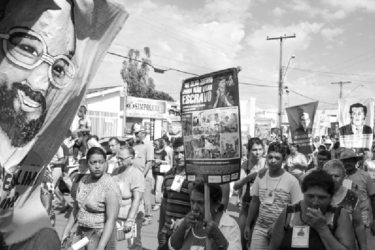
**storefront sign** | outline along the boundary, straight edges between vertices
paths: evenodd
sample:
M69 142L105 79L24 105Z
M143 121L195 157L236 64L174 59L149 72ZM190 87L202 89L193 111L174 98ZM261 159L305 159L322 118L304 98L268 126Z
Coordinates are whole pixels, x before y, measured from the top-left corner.
M149 99L139 98L128 96L127 98L126 115L129 117L151 118L160 118L160 119L165 117L167 113L167 105L166 101Z
M236 68L232 68L184 80L180 95L182 115L182 127L185 150L186 174L189 181L199 180L208 183L226 183L240 179L239 178L241 159L241 133L238 80L238 72Z

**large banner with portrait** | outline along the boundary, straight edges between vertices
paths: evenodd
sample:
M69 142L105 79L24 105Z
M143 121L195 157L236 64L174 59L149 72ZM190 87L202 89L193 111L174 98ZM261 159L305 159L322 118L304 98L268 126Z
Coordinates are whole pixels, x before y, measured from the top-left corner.
M240 179L239 178L241 159L241 134L238 78L238 72L236 68L232 68L192 78L183 81L181 92L181 103L183 135L185 150L186 174L189 181L202 180L207 183L225 183Z
M43 179L45 166L49 163L63 141L86 91L110 45L122 27L128 16L126 9L118 0L5 0L1 2L0 15L0 149L0 224L1 238L9 245L29 239L41 229L52 227L46 211L42 204L40 187Z
M338 107L339 125L340 143L340 147L353 148L367 148L371 149L373 139L374 117L374 99L371 98L367 99L340 99Z
M309 103L301 105L286 108L290 129L292 137L292 141L297 144L298 144L299 149L297 150L301 153L306 154L312 153L313 149L313 145L312 136L313 126L317 108L318 106L318 102L312 102L314 103Z

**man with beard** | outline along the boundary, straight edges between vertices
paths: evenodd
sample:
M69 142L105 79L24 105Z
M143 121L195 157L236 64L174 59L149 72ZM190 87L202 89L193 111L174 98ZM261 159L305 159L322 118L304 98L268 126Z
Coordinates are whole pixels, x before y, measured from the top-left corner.
M85 92L86 88L109 46L121 28L127 16L124 6L111 0L101 1L74 1L79 3L73 8L73 0L6 0L1 2L1 9L5 11L0 20L0 120L0 167L2 171L2 183L0 191L0 240L4 239L6 247L0 241L0 249L22 250L33 249L60 249L60 239L52 226L40 199L40 191L39 186L42 182L44 171L43 167L48 163L64 138L64 134ZM74 58L77 68L72 62L76 47L80 49ZM75 17L79 20L77 26L73 25Z
M363 222L366 228L370 228L370 230L366 230L367 232L367 238L370 239L371 237L369 231L374 235L375 233L375 226L374 222L375 214L375 187L369 174L362 170L355 167L357 163L362 157L356 155L354 151L350 149L345 149L340 156L340 160L343 164L345 168L346 174L345 180L343 181L343 185L354 192L359 200L359 204L361 211Z
M43 23L32 24L34 20L30 20L30 16L22 18L16 16L9 18L2 22L2 25L6 25L8 33L0 34L1 42L6 44L0 51L0 138L2 145L2 149L0 153L0 165L4 167L18 163L20 159L16 155L33 140L42 127L46 117L47 108L46 101L46 96L50 88L62 88L71 82L75 72L73 64L70 59L74 53L75 48L74 39L74 31L72 20L66 19L67 24L66 33L58 35L56 30L48 30ZM56 41L61 41L61 46L56 46ZM0 27L3 32L6 27ZM23 23L17 20L25 20ZM15 28L21 26L25 28Z
M4 15L4 19L0 23L0 38L2 45L0 51L0 138L1 145L0 158L0 164L7 173L4 182L8 184L2 188L1 199L11 199L16 200L18 194L14 187L14 181L9 182L13 175L20 175L28 173L18 171L18 165L33 145L35 140L45 121L47 112L47 96L50 90L67 86L73 79L75 75L75 67L71 60L75 50L75 42L74 27L71 14L71 3L64 1L57 3L52 2L48 4L44 2L39 5L43 7L30 12L30 5L17 2L17 9L14 2L9 2L9 13ZM42 238L49 239L49 243L45 242L35 248L42 249L55 249L59 244L59 238L53 230L45 228L36 233L29 240L13 245L13 249L21 249L34 244ZM60 22L63 27L59 30L53 25L46 25L46 20ZM42 8L56 9L58 6L61 10L53 16ZM12 225L7 227L0 225L2 232L10 232ZM34 211L30 211L29 218L33 218L38 210L37 203ZM27 221L26 217L21 219L19 213L18 217L19 223ZM6 203L2 202L1 210L7 208ZM35 173L35 178L37 173L30 172L29 177ZM43 225L44 220L37 222ZM24 230L32 231L32 227ZM16 233L21 236L23 232Z

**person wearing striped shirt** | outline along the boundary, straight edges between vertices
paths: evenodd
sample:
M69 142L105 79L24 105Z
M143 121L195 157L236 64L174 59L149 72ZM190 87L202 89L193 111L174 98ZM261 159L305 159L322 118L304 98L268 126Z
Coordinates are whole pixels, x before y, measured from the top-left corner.
M251 190L250 195L253 197L250 203L244 234L247 240L251 240L250 250L266 250L270 242L270 232L272 229L273 225L285 207L289 204L295 204L303 199L303 197L299 183L299 182L293 175L282 169L282 164L285 158L287 150L281 143L275 142L270 145L268 149L267 161L268 169L267 173L261 178L257 176ZM259 214L251 236L251 230L250 226L255 218L258 213Z
M172 169L166 173L163 184L163 198L161 203L158 236L159 248L165 245L169 238L172 234L174 229L175 229L177 220L183 218L191 211L190 198L190 191L192 188L192 184L187 181L185 177L185 164L184 157L185 151L182 138L178 136L175 140L173 144L174 161Z

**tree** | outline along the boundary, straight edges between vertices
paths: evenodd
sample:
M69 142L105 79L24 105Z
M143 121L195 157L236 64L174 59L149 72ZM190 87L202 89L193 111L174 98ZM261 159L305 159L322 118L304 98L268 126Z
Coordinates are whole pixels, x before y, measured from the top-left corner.
M140 59L140 53L138 50L130 49L128 53L128 59L124 61L122 66L121 75L124 81L127 82L128 88L128 94L131 96L145 98L153 99L171 101L175 101L170 95L166 93L155 89L155 83L153 79L148 74L151 63L151 52L149 48L145 46L144 51L145 57Z

